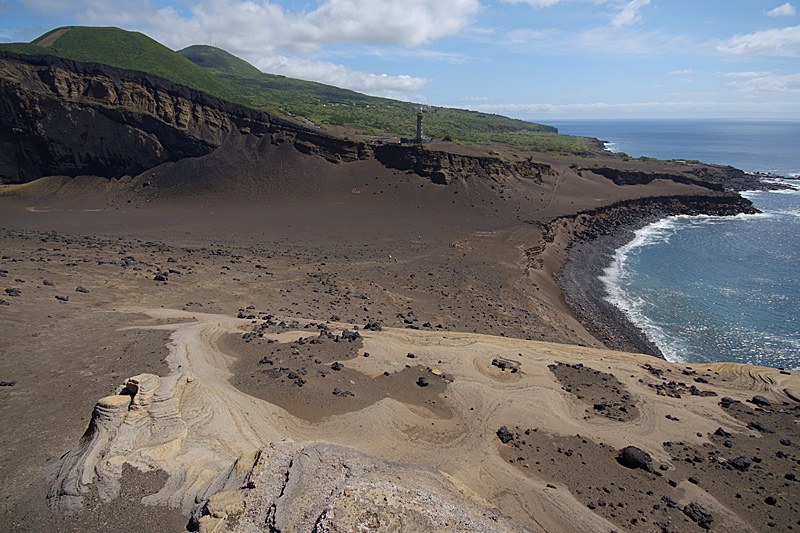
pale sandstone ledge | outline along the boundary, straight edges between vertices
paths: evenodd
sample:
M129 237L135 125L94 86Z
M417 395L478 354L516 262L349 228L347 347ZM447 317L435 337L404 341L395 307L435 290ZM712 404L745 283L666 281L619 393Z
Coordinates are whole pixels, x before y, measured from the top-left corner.
M267 524L281 531L409 530L450 531L610 531L619 527L583 504L569 486L549 482L548 478L508 461L496 432L500 426L535 428L558 439L574 435L616 450L633 444L652 455L654 462L681 468L661 443L675 440L699 447L709 444L718 427L753 437L760 435L719 407L719 397L728 396L744 402L756 392L795 406L800 393L800 378L777 370L730 364L678 366L646 356L466 333L413 331L386 328L378 332L360 331L370 357L347 360L345 365L369 376L402 369L413 351L418 361L452 380L443 398L453 415L445 419L426 409L386 399L362 410L311 422L292 416L287 411L242 393L228 383L230 359L216 345L223 334L247 331L252 322L227 316L160 309L143 311L152 318L179 321L155 327L174 330L168 360L172 372L165 378L144 374L127 380L120 394L99 400L86 435L63 459L48 497L51 507L66 511L80 511L83 497L95 486L101 499L111 501L119 491L120 472L126 463L143 470L163 470L170 475L165 487L142 502L181 508L202 531L255 531ZM598 415L587 402L560 384L548 365L581 364L615 376L629 393L637 415L622 421ZM699 486L678 486L675 501L682 507L699 501L714 514L716 524L730 531L752 531L735 509ZM718 396L671 396L671 389L654 378L659 373L687 370L716 373L712 386ZM277 341L288 342L308 333L301 329L264 334ZM513 373L492 363L497 357L514 363L519 369ZM663 423L677 412L680 424Z

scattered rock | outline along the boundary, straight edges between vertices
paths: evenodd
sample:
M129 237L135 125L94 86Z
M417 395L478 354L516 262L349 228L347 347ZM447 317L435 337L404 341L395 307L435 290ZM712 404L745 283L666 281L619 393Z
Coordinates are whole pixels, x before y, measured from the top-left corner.
M423 377L419 377L416 383L419 387L427 387L429 384L427 378Z
M18 288L6 288L5 291L9 296L15 297L20 296L21 292Z
M331 366L331 369L335 371L339 371L343 369L344 368L342 364L338 362L334 362Z
M496 433L499 438L503 444L506 444L514 438L513 433L510 432L506 426L501 426Z
M693 521L700 527L704 529L709 529L714 520L712 514L705 510L701 505L696 502L692 502L684 507L683 513Z
M153 279L156 281L162 282L166 282L168 281L166 276L162 273L156 273Z
M351 342L360 338L362 336L356 331L352 331L344 329L341 335L341 339Z
M760 395L756 395L749 401L752 403L760 407L769 407L771 406L771 402L765 398L766 397Z
M13 381L0 381L0 387L10 387L16 385L16 380L11 380Z
M729 408L732 405L736 403L740 403L738 401L726 396L721 399L720 402L721 407L725 408Z
M749 429L753 429L761 432L771 434L775 434L776 430L770 426L757 421L755 422L749 422L747 426Z
M728 460L728 465L735 469L741 471L745 471L752 465L752 461L749 457L741 456L729 461Z
M55 295L55 299L62 302L66 302L70 299L68 298L70 297L66 296Z
M634 446L629 446L620 450L617 460L623 466L633 469L642 469L649 472L652 471L651 463L652 459L650 455L639 448Z
M732 437L731 433L727 432L723 428L719 427L714 433L714 435L727 438L731 438Z
M76 292L85 293L89 293L89 291L85 288L81 286L77 286L75 290Z
M510 373L514 373L518 372L520 367L520 363L518 362L502 358L496 358L492 360L491 364L499 368L503 371L510 370Z
M374 319L369 319L364 327L364 329L371 331L381 331L382 329L382 324L379 322L372 320Z

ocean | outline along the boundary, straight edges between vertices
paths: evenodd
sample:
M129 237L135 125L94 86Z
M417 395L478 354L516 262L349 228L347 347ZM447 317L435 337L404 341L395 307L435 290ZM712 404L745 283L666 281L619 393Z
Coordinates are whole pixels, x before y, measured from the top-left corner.
M616 251L614 258L602 277L607 299L621 309L653 341L670 361L693 363L729 361L800 370L800 148L800 122L681 120L553 121L561 133L593 136L608 142L607 148L636 157L677 158L729 165L751 172L766 172L794 179L780 180L799 188L795 191L744 193L763 214L728 217L670 217L638 231L634 240Z

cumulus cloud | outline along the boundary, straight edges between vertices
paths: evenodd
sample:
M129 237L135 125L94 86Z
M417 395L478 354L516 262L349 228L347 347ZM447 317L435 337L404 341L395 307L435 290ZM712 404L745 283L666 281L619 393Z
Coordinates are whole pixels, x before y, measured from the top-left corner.
M167 7L157 7L149 0L22 0L28 8L42 12L53 10L70 11L80 24L120 26L141 31L175 50L194 44L212 44L254 64L265 71L321 82L372 94L400 98L422 89L429 80L413 76L379 74L355 70L344 65L312 59L308 57L328 46L356 45L359 54L369 54L369 47L384 46L401 47L406 50L417 49L422 56L426 52L417 48L444 37L456 34L471 24L481 7L479 0L325 0L301 11L288 9L274 0L197 0L175 3Z
M745 34L739 34L717 45L717 50L728 53L744 55L766 55L792 57L800 55L800 25L797 26L766 30Z
M101 0L68 0L58 3L57 9L64 11L70 8L76 13L75 18L94 24L119 24L122 20L141 29L157 31L159 39L172 46L181 47L199 42L235 43L236 49L263 50L285 49L294 53L309 54L328 44L349 43L368 45L385 45L420 46L446 36L454 35L469 25L481 9L479 0L405 0L401 2L390 0L324 0L312 10L294 12L271 0L199 0L189 3L179 3L180 11L172 7L158 9L148 2L121 1L112 3ZM46 12L55 0L26 0L31 8Z
M792 16L796 15L796 11L795 7L788 2L771 10L767 11L767 16L773 17Z
M271 56L255 62L255 66L264 71L302 79L316 81L373 95L406 100L414 93L423 89L430 80L406 75L398 75L394 76L358 71L343 65L303 58L279 56Z

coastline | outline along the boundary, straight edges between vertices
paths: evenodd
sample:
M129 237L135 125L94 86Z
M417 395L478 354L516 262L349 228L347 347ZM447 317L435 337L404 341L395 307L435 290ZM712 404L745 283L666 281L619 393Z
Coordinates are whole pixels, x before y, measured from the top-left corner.
M680 215L696 216L700 215L731 216L744 213L752 214L758 212L749 200L736 194L719 196L677 197L653 198L618 203L611 206L565 218L574 226L575 237L568 247L566 261L554 277L563 294L565 300L573 313L589 332L610 349L645 354L664 359L664 355L655 343L616 306L606 299L606 291L600 277L611 262L616 251L633 240L636 231L665 218ZM553 224L563 223L564 218L555 220Z

